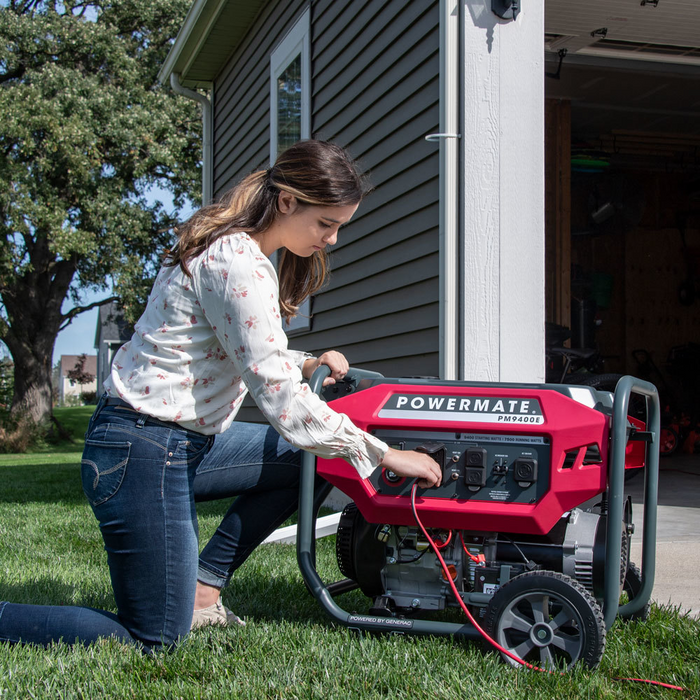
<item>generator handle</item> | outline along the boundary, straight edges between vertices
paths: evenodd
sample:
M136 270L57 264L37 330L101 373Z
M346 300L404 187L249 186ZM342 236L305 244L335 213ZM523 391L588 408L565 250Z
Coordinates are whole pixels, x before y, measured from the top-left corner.
M604 598L604 615L606 627L611 628L617 613L626 618L642 609L649 601L654 583L657 516L659 457L660 451L660 424L661 412L658 391L653 384L631 376L623 376L616 385L614 396L612 434L608 479L608 510L606 540L606 554ZM625 455L628 438L628 412L631 393L639 394L647 398L647 429L651 434L651 440L647 446L644 474L644 510L642 542L642 584L640 590L629 603L619 607L619 581L617 573L620 569L624 494Z
M314 372L312 376L308 381L310 389L315 393L320 395L324 381L331 373L330 366L321 364Z
M349 367L343 381L356 385L360 380L368 378L370 379L383 378L384 375L380 373L353 367ZM326 365L320 365L313 374L308 383L312 391L320 395L323 387L323 382L331 373L330 368Z
M309 590L333 620L352 629L374 632L409 632L413 634L452 634L475 640L480 638L479 632L470 624L439 622L428 620L395 620L391 618L382 618L371 615L355 615L344 610L335 602L328 589L316 570L314 551L314 498L316 475L316 460L314 455L305 451L302 456L300 479L298 520L297 531L297 561L304 580ZM310 387L315 393L321 393L324 379L330 374L330 368L321 364L308 382ZM358 379L383 377L379 373L351 368L345 378L353 381Z

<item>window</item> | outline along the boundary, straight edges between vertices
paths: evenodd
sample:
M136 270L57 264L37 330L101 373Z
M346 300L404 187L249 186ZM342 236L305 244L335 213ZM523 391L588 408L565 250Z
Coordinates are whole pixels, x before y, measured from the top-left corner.
M270 63L270 99L271 109L270 160L271 164L275 161L278 154L299 140L310 138L310 13L307 9L272 53ZM310 301L306 300L300 307L298 316L283 325L290 336L310 329Z
M302 86L301 73L301 54L297 54L277 78L277 155L281 152L301 139L302 124L301 103Z
M270 162L273 163L279 153L297 141L310 137L310 14L308 8L285 37L274 50L271 56L271 119Z

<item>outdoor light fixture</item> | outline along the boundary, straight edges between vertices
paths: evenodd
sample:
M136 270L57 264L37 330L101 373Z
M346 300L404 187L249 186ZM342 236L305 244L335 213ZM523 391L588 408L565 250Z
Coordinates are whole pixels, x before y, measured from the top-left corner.
M545 72L545 76L556 79L560 79L561 70L563 63L564 59L567 55L569 51L565 48L563 48L558 51L559 63L556 72Z
M503 19L510 20L515 20L520 10L520 0L492 0L492 12Z

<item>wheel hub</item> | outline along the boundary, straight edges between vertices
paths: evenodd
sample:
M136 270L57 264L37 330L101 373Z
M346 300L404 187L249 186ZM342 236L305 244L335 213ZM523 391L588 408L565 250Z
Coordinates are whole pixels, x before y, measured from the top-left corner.
M554 637L554 633L551 627L546 622L538 622L531 627L530 634L530 638L535 645L539 647L545 647L552 643Z

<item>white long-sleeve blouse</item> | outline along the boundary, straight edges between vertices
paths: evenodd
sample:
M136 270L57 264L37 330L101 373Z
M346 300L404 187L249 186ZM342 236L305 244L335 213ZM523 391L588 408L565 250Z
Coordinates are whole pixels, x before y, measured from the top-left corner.
M245 232L222 236L203 253L189 262L190 278L178 266L161 268L142 317L137 322L133 336L116 354L104 388L110 396L121 398L141 412L203 434L219 434L230 427L248 390L271 425L290 443L323 458L342 458L352 464L365 479L383 459L388 445L355 426L347 417L332 410L302 382L301 366L308 355L288 349L279 311L277 274L273 266L254 241Z

